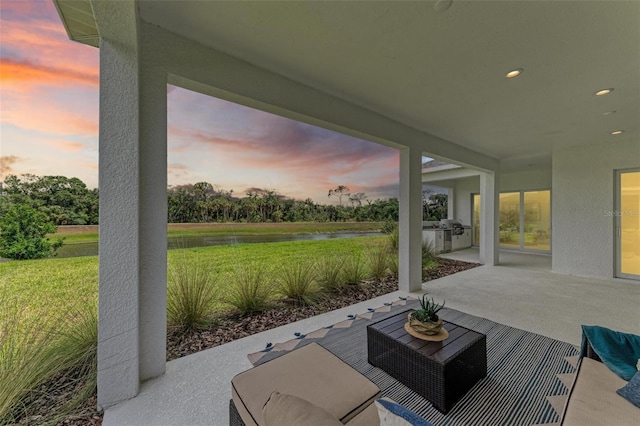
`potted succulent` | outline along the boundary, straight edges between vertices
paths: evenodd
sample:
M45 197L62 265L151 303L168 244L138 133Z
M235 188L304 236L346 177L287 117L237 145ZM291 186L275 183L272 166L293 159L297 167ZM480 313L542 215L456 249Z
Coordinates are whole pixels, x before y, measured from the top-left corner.
M433 298L429 299L425 293L420 300L420 308L409 313L408 318L409 326L416 331L428 335L434 335L439 333L442 327L442 319L438 317L437 313L444 307L444 301L441 305L436 303Z

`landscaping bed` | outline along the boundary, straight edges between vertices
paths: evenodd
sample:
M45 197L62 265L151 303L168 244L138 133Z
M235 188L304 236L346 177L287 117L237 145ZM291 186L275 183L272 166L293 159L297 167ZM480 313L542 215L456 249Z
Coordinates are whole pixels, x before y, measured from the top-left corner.
M175 331L168 333L167 348L167 357L168 361L242 338L251 335L334 310L342 308L386 294L399 290L397 277L388 277L382 280L366 280L359 286L355 286L321 299L314 306L298 306L284 303L280 303L272 309L265 312L242 316L233 314L233 311L227 311L216 324L208 329L184 333ZM479 266L479 264L439 258L437 267L425 269L426 281L431 280L434 276L441 277Z
M254 334L337 309L342 308L398 290L397 278L391 276L380 280L371 279L363 281L360 285L347 287L338 292L320 298L313 306L301 306L280 300L275 302L273 308L259 313L240 315L231 311L220 312L217 319L210 327L195 331L169 330L167 334L167 361L172 360ZM65 377L60 377L55 382L42 385L31 400L32 405L29 415L19 419L17 425L51 424L46 414L71 397L75 391L73 386L60 386ZM96 410L96 400L94 395L72 414L53 424L70 425L102 425L102 414ZM424 282L478 266L480 264L437 258L438 265L424 270Z

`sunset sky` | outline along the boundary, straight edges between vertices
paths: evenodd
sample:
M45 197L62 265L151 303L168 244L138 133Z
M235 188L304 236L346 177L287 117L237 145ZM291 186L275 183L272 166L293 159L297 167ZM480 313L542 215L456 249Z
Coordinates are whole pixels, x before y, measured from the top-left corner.
M310 197L319 202L328 203L327 190L345 184L354 192L365 192L370 199L398 196L398 173L399 155L397 150L168 85L168 183L174 185L207 181L219 189L233 190L241 195L249 188L274 189L286 196L301 199ZM9 174L61 175L80 178L91 188L98 186L99 49L69 41L51 0L25 1L0 0L0 10L0 181Z

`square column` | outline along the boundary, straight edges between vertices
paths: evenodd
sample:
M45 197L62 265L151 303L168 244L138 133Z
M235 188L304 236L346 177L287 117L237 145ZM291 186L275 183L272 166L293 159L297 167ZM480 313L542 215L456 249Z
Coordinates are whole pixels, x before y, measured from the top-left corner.
M167 216L166 101L166 79L142 67L137 47L102 39L100 49L100 102L99 171L100 206L98 362L98 407L105 408L137 395L141 381L165 373L166 355L166 282Z
M499 173L494 173L484 172L480 174L480 197L481 201L480 212L480 263L487 265L497 265L499 261Z
M400 151L400 184L399 219L399 290L406 292L421 291L422 277L422 152L416 148L405 148Z
M447 215L447 219L459 219L456 215L455 213L456 209L455 190L454 188L447 188L447 209L448 207Z

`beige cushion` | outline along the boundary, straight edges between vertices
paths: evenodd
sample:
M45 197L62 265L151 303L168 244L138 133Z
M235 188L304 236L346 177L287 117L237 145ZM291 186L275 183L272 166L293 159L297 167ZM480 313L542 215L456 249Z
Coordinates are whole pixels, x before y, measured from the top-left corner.
M369 405L381 394L379 388L371 381L317 343L312 343L237 375L232 380L232 397L240 416L247 425L264 425L262 410L273 391L296 396L324 409L345 424Z
M346 423L347 426L380 426L380 421L378 411L374 403L372 403L356 416Z
M274 390L263 410L263 415L266 426L342 426L342 423L325 410L306 401L295 396L282 394Z
M628 383L620 378L602 363L585 357L581 362L578 373L567 404L563 418L562 425L586 426L591 425L614 425L618 426L637 425L640 418L640 410L617 394L616 390Z

